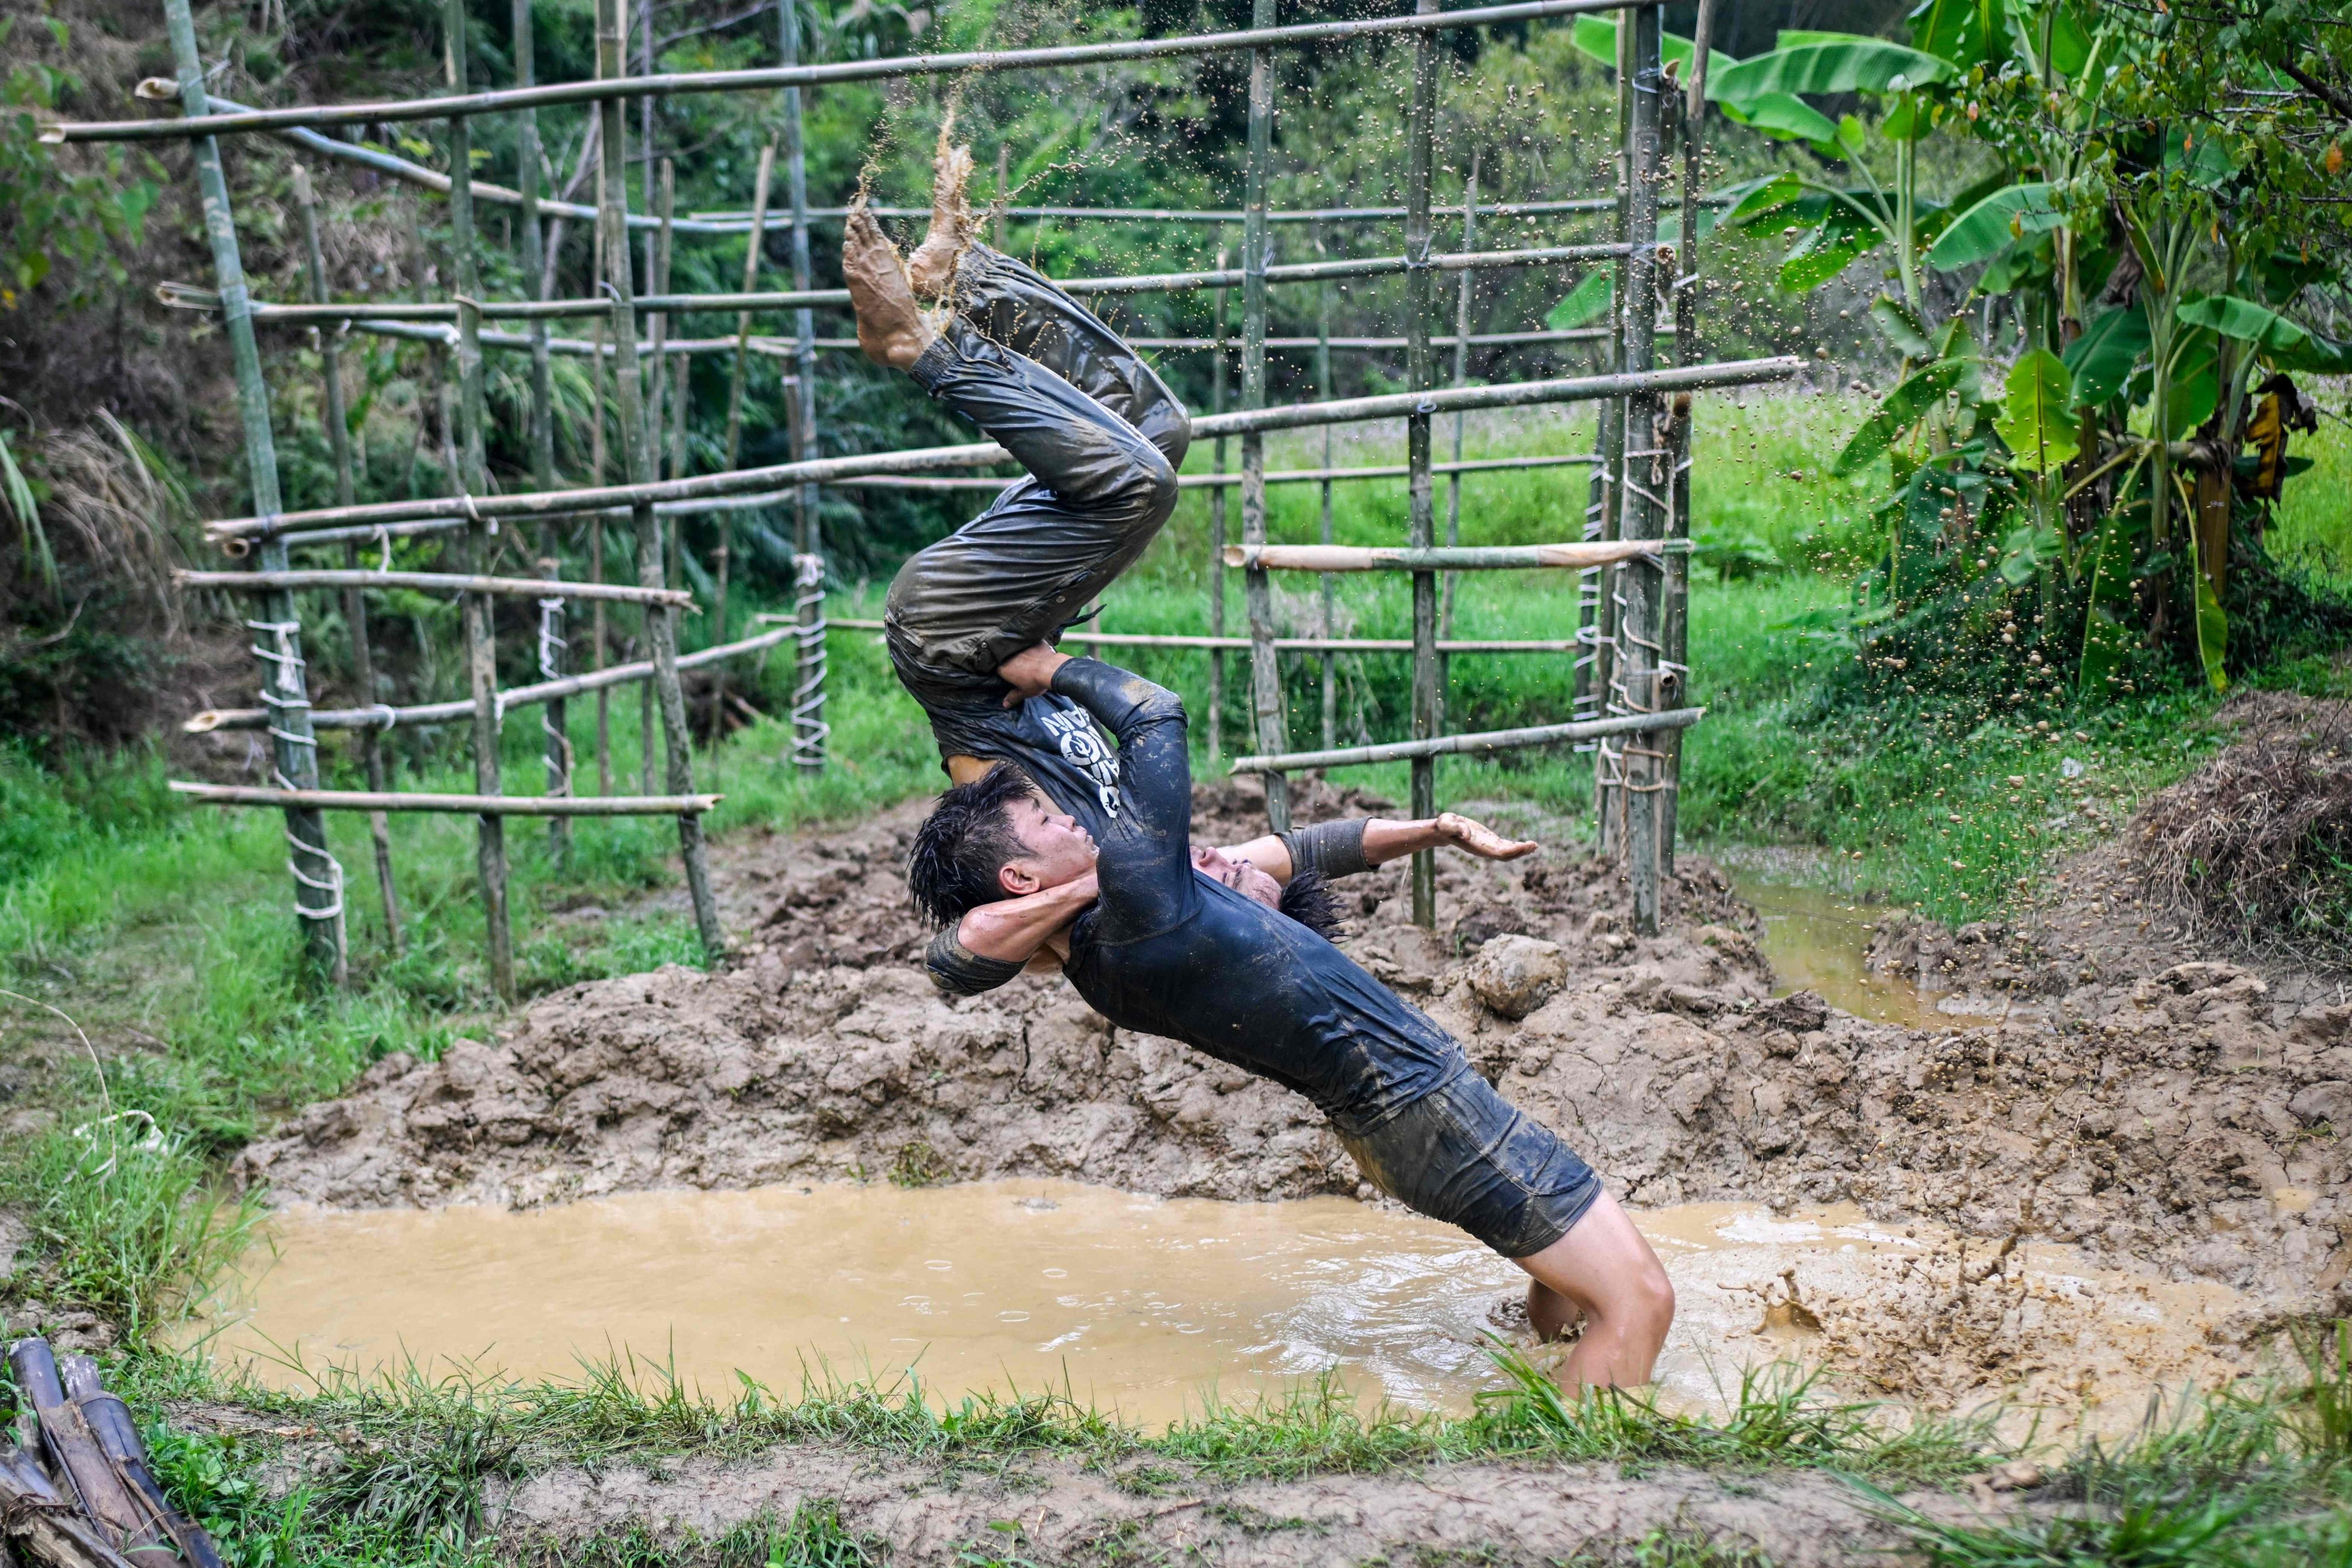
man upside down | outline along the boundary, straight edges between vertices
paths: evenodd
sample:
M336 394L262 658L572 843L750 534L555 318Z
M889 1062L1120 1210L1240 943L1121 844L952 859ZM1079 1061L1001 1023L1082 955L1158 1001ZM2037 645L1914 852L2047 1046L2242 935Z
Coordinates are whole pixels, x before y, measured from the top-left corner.
M1127 344L1046 278L974 241L961 191L969 152L941 149L931 234L907 264L861 204L850 214L843 260L864 348L977 423L1029 470L979 517L908 561L888 593L885 637L898 676L928 713L954 784L919 831L908 878L917 901L942 927L929 963L944 988L970 994L1056 957L1078 993L1117 1027L1172 1039L1290 1087L1316 1103L1370 1181L1423 1214L1461 1227L1529 1274L1528 1316L1545 1338L1585 1325L1561 1375L1569 1387L1647 1382L1673 1316L1674 1294L1657 1258L1592 1170L1551 1131L1509 1106L1471 1067L1458 1042L1333 946L1325 880L1444 842L1498 860L1534 851L1452 814L1423 822L1333 822L1223 850L1192 846L1186 716L1173 693L1099 661L1062 655L1050 644L1147 545L1171 512L1190 423L1182 406Z

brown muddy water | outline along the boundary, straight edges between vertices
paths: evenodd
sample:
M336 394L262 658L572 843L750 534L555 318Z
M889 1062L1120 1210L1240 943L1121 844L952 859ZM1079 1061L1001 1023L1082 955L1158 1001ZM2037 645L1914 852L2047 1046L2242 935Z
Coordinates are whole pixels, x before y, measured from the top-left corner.
M1947 1020L1937 1008L1937 996L1906 981L1870 972L1864 960L1876 923L1893 912L1888 905L1864 904L1850 894L1764 879L1748 871L1731 872L1735 889L1757 909L1764 929L1759 946L1773 970L1780 994L1802 989L1814 991L1831 1005L1862 1018L1909 1028L1929 1027Z
M1461 1413L1501 1380L1486 1354L1525 1277L1454 1230L1394 1208L1330 1197L1256 1204L1154 1198L1067 1182L1021 1178L910 1190L877 1184L640 1193L539 1209L282 1210L206 1328L213 1354L277 1386L301 1390L330 1365L376 1375L404 1367L569 1381L590 1361L633 1359L642 1384L672 1368L686 1385L730 1399L741 1373L789 1396L807 1375L895 1380L911 1367L935 1402L979 1390L1060 1391L1146 1426L1168 1423L1216 1400L1247 1404L1331 1372L1357 1395ZM1666 1260L1682 1304L1660 1375L1671 1403L1712 1407L1746 1366L1790 1359L1909 1360L1916 1335L1951 1333L1937 1270L1976 1272L1991 1248L1964 1255L1933 1228L1877 1226L1848 1207L1790 1213L1719 1203L1643 1212L1636 1218ZM2139 1413L2149 1385L2227 1376L2203 1348L2203 1331L2236 1304L2229 1291L2108 1274L2059 1247L2029 1246L2011 1265L2016 1299L1983 1324L2017 1394L2039 1402Z

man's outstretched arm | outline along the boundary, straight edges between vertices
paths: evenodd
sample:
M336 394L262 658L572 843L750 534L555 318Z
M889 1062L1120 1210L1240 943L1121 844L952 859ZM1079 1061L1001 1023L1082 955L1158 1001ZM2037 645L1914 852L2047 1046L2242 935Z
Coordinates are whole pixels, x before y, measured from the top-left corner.
M1449 812L1432 819L1401 821L1375 818L1337 820L1223 847L1223 852L1232 859L1247 861L1286 883L1300 871L1315 871L1328 878L1354 874L1422 851L1452 845L1483 860L1509 861L1532 853L1540 846L1533 841L1513 841L1474 819Z

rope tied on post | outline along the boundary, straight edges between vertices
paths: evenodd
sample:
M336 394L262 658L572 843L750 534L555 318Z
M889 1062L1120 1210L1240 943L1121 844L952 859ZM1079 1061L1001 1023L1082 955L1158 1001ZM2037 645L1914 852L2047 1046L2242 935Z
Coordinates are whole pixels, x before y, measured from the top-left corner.
M793 555L796 595L794 604L801 675L793 692L792 712L792 759L797 767L823 767L831 726L822 716L827 657L823 591L824 563L822 555L803 553Z

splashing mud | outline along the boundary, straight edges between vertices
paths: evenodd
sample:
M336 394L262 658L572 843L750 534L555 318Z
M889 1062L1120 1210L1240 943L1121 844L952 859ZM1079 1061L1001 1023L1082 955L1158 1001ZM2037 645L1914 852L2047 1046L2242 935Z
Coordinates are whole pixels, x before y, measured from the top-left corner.
M1389 1207L1325 1197L1262 1204L1153 1198L1068 1182L1015 1179L913 1190L876 1184L645 1193L519 1213L488 1207L345 1213L307 1208L280 1213L235 1298L210 1325L212 1354L280 1386L303 1387L331 1365L373 1375L415 1361L433 1375L458 1366L559 1380L577 1376L583 1361L625 1355L723 1396L743 1374L788 1392L808 1373L893 1379L911 1367L935 1397L1053 1388L1150 1425L1199 1411L1209 1398L1246 1402L1328 1372L1360 1396L1462 1412L1498 1380L1486 1351L1501 1335L1522 1340L1518 1271L1448 1228ZM2151 1385L2226 1381L2235 1368L2204 1342L2206 1329L2239 1304L2234 1291L2101 1271L2064 1247L1991 1248L1933 1228L1875 1226L1849 1207L1775 1216L1753 1206L1694 1205L1638 1215L1675 1276L1683 1308L1660 1371L1666 1397L1698 1408L1717 1406L1745 1368L1780 1360L1824 1361L1852 1391L1948 1405L2000 1390L2070 1425L2077 1404L2137 1416ZM1997 1347L1998 1379L1980 1375L1988 1347Z

